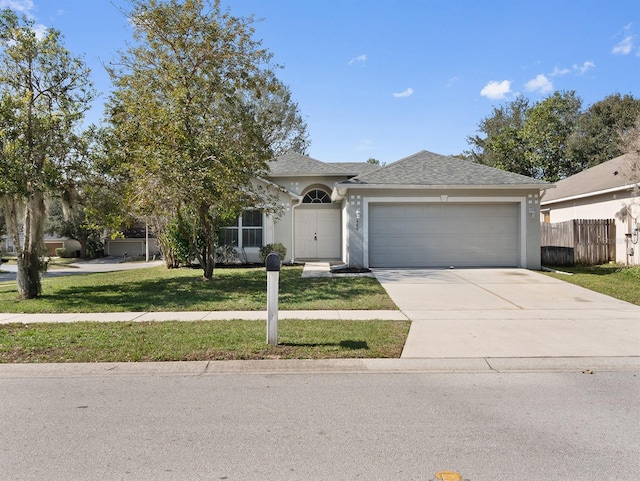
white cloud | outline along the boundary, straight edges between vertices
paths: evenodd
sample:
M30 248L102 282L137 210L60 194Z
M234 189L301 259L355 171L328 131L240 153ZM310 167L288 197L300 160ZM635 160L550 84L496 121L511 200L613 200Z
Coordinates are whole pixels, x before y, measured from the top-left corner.
M456 83L462 79L458 76L453 76L455 77L450 78L446 84L446 88L450 88L451 87Z
M392 95L397 98L409 97L410 96L414 93L414 90L411 88L407 88L405 91L397 93L393 93Z
M348 62L350 66L351 65L356 63L360 63L364 64L365 63L367 59L367 55L365 54L363 54L353 58Z
M632 51L633 47L633 42L634 38L632 35L628 35L612 49L612 53L622 55L627 55Z
M525 88L527 91L543 93L547 93L553 90L553 84L544 74L540 74L536 76L536 78L531 80L525 84Z
M21 12L25 13L31 11L34 7L33 0L0 0L0 8L3 9L8 8L17 12Z
M574 70L578 70L580 75L584 75L589 69L594 68L595 68L595 63L591 61L586 61L581 65L583 66L574 65Z
M561 76L568 74L572 71L571 70L567 68L563 68L561 69L556 66L553 72L548 75L552 77L560 75Z
M501 82L495 81L491 81L486 85L483 88L480 93L481 95L493 100L501 99L505 97L511 90L511 81L505 80Z
M42 40L45 36L47 32L48 28L44 25L40 24L35 24L33 27L37 39Z
M617 44L613 47L612 52L614 54L621 55L625 55L630 54L634 47L635 34L634 36L631 32L631 23L623 27L623 39Z

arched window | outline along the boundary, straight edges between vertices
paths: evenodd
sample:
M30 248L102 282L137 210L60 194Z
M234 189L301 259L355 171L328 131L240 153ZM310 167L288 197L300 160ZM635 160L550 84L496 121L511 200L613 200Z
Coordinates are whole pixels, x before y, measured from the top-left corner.
M330 195L326 192L320 189L313 189L306 194L303 199L303 203L321 203L325 204L327 203L331 203L331 199Z

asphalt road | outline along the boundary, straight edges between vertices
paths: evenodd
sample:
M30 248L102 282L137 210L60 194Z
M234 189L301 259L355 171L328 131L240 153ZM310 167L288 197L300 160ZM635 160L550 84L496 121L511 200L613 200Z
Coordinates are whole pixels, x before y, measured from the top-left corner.
M640 388L638 372L549 373L436 373L370 374L328 373L300 374L112 375L52 377L0 377L0 478L8 480L371 480L434 480L439 471L452 470L468 481L640 480Z

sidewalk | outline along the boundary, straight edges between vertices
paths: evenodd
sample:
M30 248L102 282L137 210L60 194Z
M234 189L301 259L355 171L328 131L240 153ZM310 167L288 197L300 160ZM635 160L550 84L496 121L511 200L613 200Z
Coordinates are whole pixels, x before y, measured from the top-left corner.
M231 319L266 321L267 317L267 311L184 311L180 312L121 312L99 313L54 313L40 314L0 313L0 324L19 323L57 323L90 321L97 322L144 322L176 320L181 321L194 321L233 320ZM336 320L409 320L401 311L381 310L294 310L290 311L279 311L278 319L303 319Z

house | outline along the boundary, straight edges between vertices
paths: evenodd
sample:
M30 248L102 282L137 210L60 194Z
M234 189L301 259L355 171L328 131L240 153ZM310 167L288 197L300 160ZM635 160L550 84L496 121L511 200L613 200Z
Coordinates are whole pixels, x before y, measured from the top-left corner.
M136 223L125 228L122 233L122 236L115 239L107 238L103 239L105 255L117 257L131 257L131 258L147 256L153 257L159 255L160 251L156 237L147 227L144 223Z
M539 211L540 191L552 185L538 180L451 157L423 151L382 167L364 163L326 163L297 153L288 153L272 161L270 174L264 182L277 190L283 213L279 218L261 215L256 211L244 214L225 236L252 257L260 245L279 242L287 248L287 261L306 261L310 260L341 261L352 267L429 267L514 266L536 269L540 267L540 238Z
M78 257L81 249L80 244L77 240L66 238L64 238L54 234L45 234L44 239L44 246L48 256L57 256L56 249L64 249L69 257ZM0 252L5 252L12 255L16 254L16 250L12 236L8 235L0 237ZM20 242L24 243L24 236L21 231L20 236Z
M558 182L554 190L547 191L541 200L541 220L547 223L557 223L575 219L615 219L616 227L616 262L636 265L640 263L640 246L638 242L638 230L640 226L640 161L628 153L585 170Z

